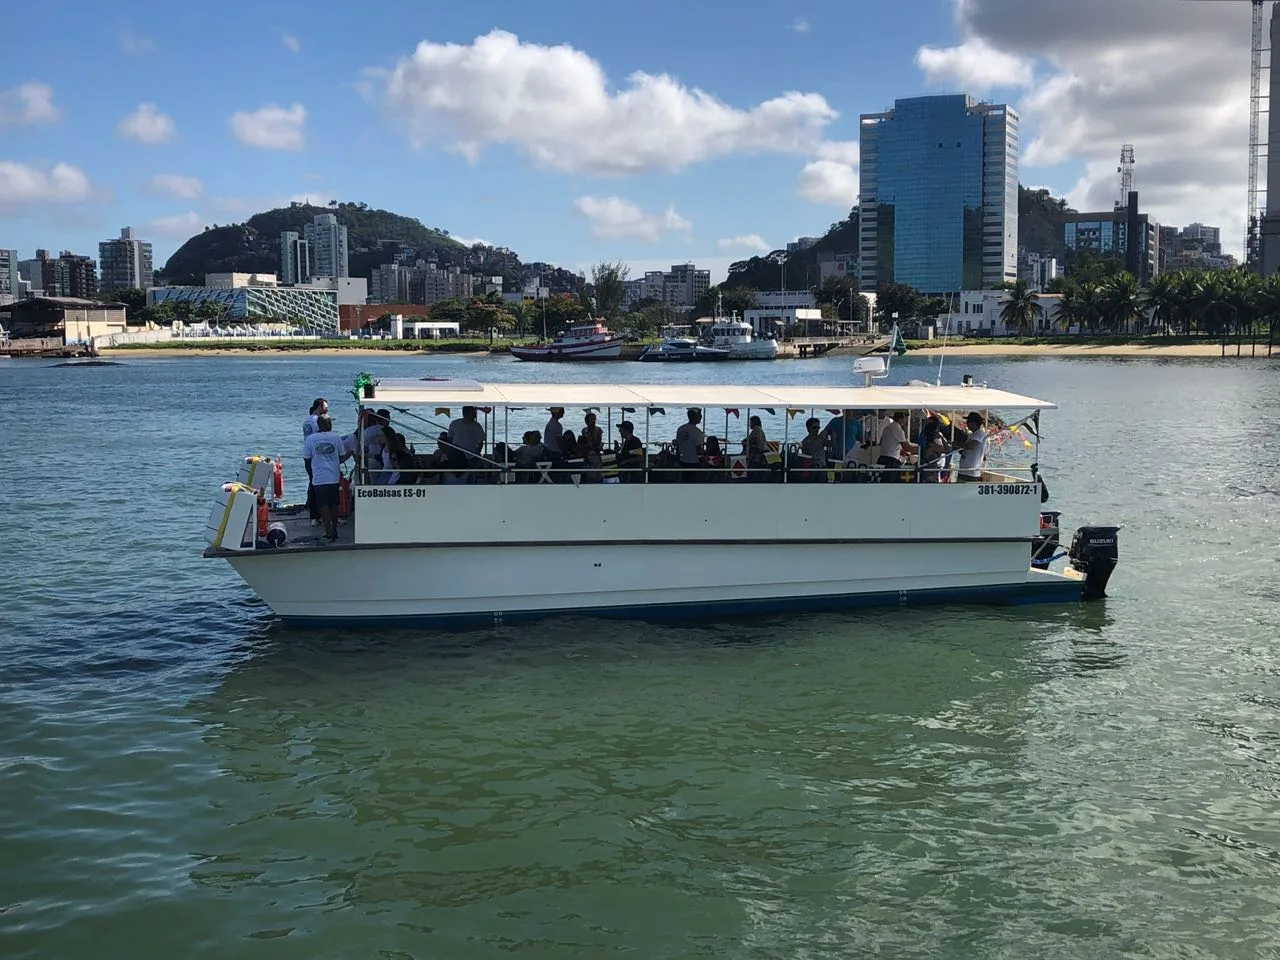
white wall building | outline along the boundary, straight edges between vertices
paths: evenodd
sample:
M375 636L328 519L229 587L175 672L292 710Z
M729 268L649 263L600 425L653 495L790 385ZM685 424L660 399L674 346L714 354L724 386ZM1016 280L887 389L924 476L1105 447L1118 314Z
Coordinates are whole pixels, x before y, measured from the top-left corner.
M758 336L780 335L785 327L804 328L807 324L812 333L817 333L822 322L822 310L811 307L790 306L759 308L744 310L743 319L750 323Z
M281 283L292 284L304 283L310 280L312 273L312 268L309 243L294 231L286 231L280 236L281 256Z
M809 290L789 290L787 291L758 291L756 295L757 304L758 308L781 308L785 307L800 308L811 308L816 307L816 299Z
M225 289L232 289L251 286L260 287L279 286L276 274L272 273L211 273L205 275L205 286L210 288Z
M348 235L346 227L340 224L334 214L321 214L314 217L313 223L304 227L305 238L309 247L313 277L349 277Z

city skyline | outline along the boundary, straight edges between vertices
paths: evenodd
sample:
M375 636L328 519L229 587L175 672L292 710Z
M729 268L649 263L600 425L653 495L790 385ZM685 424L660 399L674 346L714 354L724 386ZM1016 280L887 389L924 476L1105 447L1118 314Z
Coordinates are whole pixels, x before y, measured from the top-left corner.
M123 222L154 244L157 265L207 223L230 223L293 198L359 200L578 271L601 259L626 261L634 276L693 259L721 280L727 263L814 233L845 214L858 195L858 116L918 94L965 93L1015 106L1023 120L1022 182L1066 196L1076 209L1106 209L1118 196L1114 161L1123 142L1135 143L1143 207L1162 223L1220 222L1226 250L1238 254L1243 231L1248 4L1171 4L1148 0L1029 9L1003 0L936 1L922 8L856 10L821 2L791 15L751 2L732 21L660 0L650 15L683 24L664 44L634 48L613 17L576 17L572 2L537 9L501 1L481 11L449 9L431 15L337 9L321 19L289 0L250 32L234 20L195 27L195 13L128 0L108 10L76 13L54 41L35 35L15 46L0 73L0 248L55 247L89 254ZM255 58L254 72L227 67L226 43ZM1143 60L1145 70L1116 70L1120 52ZM105 64L121 70L119 82L96 82Z

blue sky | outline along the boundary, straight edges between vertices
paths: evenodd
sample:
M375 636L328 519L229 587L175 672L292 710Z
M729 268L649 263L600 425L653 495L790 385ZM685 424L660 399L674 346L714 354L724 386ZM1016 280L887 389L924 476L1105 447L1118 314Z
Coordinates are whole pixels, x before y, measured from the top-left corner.
M1236 20L1247 45L1247 13L1187 11L1216 4L1163 4L1163 25L1128 24L1111 4L1081 0L1071 8L1090 24L1050 22L1061 5L1022 0L910 0L900 4L814 2L793 6L747 1L732 5L661 0L615 12L597 2L382 5L224 2L215 8L138 0L103 4L50 0L40 17L59 26L9 46L0 68L0 244L31 257L36 246L90 253L127 223L155 244L158 264L206 223L229 223L293 198L353 200L419 217L424 223L578 270L601 258L627 260L635 271L689 259L710 266L718 280L729 262L806 234L820 234L855 201L858 115L924 92L965 92L1017 104L1024 116L1024 183L1049 186L1081 202L1106 202L1121 141L1139 144L1139 183L1165 222L1220 221L1229 232L1243 208L1243 110ZM1218 58L1210 83L1202 75L1181 116L1153 119L1140 97L1173 95L1168 79L1116 79L1113 58L1155 43L1193 71L1196 55ZM1170 147L1197 115L1215 122L1201 168L1200 146Z

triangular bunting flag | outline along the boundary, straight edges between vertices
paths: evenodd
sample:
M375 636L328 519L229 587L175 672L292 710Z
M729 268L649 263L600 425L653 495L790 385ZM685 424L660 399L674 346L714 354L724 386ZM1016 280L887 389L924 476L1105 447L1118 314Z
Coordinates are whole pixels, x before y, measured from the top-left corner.
M654 407L649 409L649 413L652 414L662 415L665 416L665 408L660 408Z
M804 413L804 408L788 408L786 412L789 419L793 419L796 415Z
M491 414L493 408L490 406L483 406L476 408L481 412L487 415Z
M636 408L629 407L621 407L621 412L626 413L634 413Z
M438 415L451 416L451 408L445 407L436 407L433 415Z
M774 416L777 414L775 408L763 408L769 415Z
M731 414L736 418L740 418L740 410L737 408L726 408L726 415Z

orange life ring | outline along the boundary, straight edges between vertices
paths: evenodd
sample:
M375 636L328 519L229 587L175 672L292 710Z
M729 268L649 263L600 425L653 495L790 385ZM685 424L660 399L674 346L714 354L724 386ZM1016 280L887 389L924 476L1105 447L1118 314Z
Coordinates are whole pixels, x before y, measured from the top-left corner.
M284 491L283 470L282 463L278 460L273 462L272 478L274 497L277 501L282 500Z

